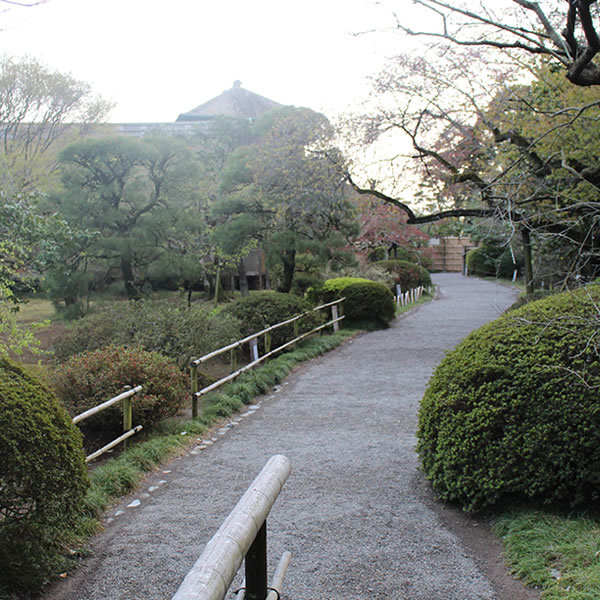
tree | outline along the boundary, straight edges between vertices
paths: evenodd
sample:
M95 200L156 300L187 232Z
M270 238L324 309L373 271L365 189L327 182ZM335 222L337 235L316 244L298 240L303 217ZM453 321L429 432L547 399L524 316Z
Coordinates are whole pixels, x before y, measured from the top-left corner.
M31 330L21 325L17 319L17 313L25 293L33 289L33 283L27 278L31 268L35 263L40 245L44 239L48 238L52 220L41 217L36 210L37 196L24 193L13 196L0 189L0 357L6 357L9 351L20 353L24 348L35 352L39 345Z
M263 244L270 262L281 266L280 291L288 292L292 287L298 254L304 252L326 255L336 246L344 245L344 235L354 230L355 225L349 201L350 192L340 168L341 154L333 144L333 129L325 117L308 109L288 107L262 115L253 128L256 142L233 153L222 175L222 201L215 209L226 218L222 227L243 230L245 239L254 239Z
M37 60L30 58L16 59L5 56L0 59L0 185L7 193L15 193L33 188L43 182L55 170L57 150L77 137L86 133L106 116L111 107L109 103L94 95L89 85L68 75L50 70Z
M65 193L56 198L60 212L69 223L96 232L90 251L95 259L104 261L108 270L116 267L120 272L129 298L139 298L145 280L144 271L173 245L171 237L173 226L180 221L195 192L196 173L191 154L183 142L174 138L148 137L141 140L120 137L83 140L67 147L59 154L63 167L62 176Z
M487 57L473 51L458 53L444 47L435 60L402 56L375 81L381 108L371 111L361 122L363 140L371 142L386 136L388 143L394 134L401 134L411 142L417 174L428 184L430 206L419 205L420 210L428 209L419 215L412 206L379 190L376 181L365 187L357 186L350 174L349 179L360 193L373 195L393 204L404 211L410 224L427 223L450 217L466 218L485 217L505 222L510 230L520 233L524 253L528 291L534 290L531 251L532 237L552 239L554 244L569 244L576 256L589 258L594 252L590 225L595 219L595 210L589 202L583 203L582 186L588 186L588 194L597 183L596 147L593 143L595 128L590 126L594 118L595 102L591 99L584 107L570 104L576 99L585 99L588 92L569 85L547 61L529 64L527 71L516 72L513 64L488 68ZM530 83L524 83L506 77L507 72L514 76L526 73ZM580 259L572 274L582 274ZM586 124L587 135L576 123Z
M510 51L514 50L537 56L545 56L565 70L567 79L578 86L600 85L600 66L594 61L600 48L600 41L594 21L597 11L597 0L570 0L566 2L550 1L544 9L538 2L530 0L505 0L500 3L482 2L479 9L465 8L456 3L439 0L414 0L415 4L429 11L438 23L438 28L418 31L405 24L404 17L396 16L396 24L399 30L406 34L446 40L460 46L482 46Z

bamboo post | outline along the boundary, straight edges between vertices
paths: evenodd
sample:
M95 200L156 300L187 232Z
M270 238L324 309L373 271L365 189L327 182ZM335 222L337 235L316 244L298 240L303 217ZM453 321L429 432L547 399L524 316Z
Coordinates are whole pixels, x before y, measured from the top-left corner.
M259 356L257 339L256 338L252 338L249 342L251 361L251 362L254 361L258 360Z
M336 332L339 330L339 322L337 321L338 317L338 305L332 305L331 309L332 317L333 322L334 320L333 327L333 331Z
M192 418L198 418L198 399L197 395L198 389L198 367L196 363L196 357L192 357L190 364L191 393L192 399Z
M126 433L132 429L132 396L123 399L123 433ZM124 449L127 449L128 444L127 440L124 440L123 445ZM133 389L128 384L123 388L127 391Z
M230 351L230 373L236 372L237 368L237 348L232 348Z
M272 339L272 335L270 331L266 331L264 336L265 354L268 354L271 350Z
M298 337L299 335L299 320L295 320L293 324L293 337L294 339ZM296 344L293 344L292 347L293 348L295 349L296 348Z

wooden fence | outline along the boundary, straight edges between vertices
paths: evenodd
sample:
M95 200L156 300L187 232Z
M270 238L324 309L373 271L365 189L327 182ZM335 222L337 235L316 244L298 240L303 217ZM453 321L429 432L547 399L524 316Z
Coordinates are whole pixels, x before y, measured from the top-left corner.
M279 598L283 580L291 555L287 551L282 557L271 585L267 585L266 519L292 469L288 460L284 455L274 455L267 463L207 545L195 564L186 576L172 600L223 600L245 557L245 584L236 594L237 600L274 600Z
M76 424L112 406L118 402L123 401L123 434L108 444L86 457L86 463L91 461L123 442L142 429L141 425L134 427L132 425L132 396L141 391L143 386L139 385L122 393L113 398L74 417L71 421Z
M339 329L339 322L344 319L341 308L344 298L325 304L321 305L285 321L276 324L219 349L199 358L191 358L190 369L192 404L192 417L196 418L199 413L199 402L204 395L235 379L244 372L253 368L270 357L288 347L292 346L307 337L328 327L332 327L334 332ZM230 374L199 390L198 371L199 365L226 352L230 352ZM308 314L331 307L331 319L325 323L303 334L299 334L299 321ZM293 323L294 331L294 338L275 349L271 349L271 333L276 329ZM241 368L237 369L237 349L248 342L250 351L250 363ZM264 336L265 353L259 357L258 340L260 336Z

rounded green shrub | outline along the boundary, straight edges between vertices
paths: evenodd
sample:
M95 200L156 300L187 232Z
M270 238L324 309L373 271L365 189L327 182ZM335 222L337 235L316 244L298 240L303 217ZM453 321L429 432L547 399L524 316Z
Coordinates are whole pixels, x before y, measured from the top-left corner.
M61 552L66 532L79 515L89 483L80 433L51 390L8 360L0 359L0 588L16 591L34 591L56 574L61 565Z
M473 332L442 361L431 379L419 410L418 449L424 472L442 499L459 502L468 510L479 509L507 497L545 502L563 501L573 505L598 500L600 493L600 363L597 343L599 320L600 286L591 286L580 290L556 295L526 305Z
M270 326L287 320L294 316L307 312L312 308L311 304L306 300L293 294L269 291L252 292L249 296L239 298L225 306L221 312L237 319L241 324L241 333L243 337L256 333ZM277 347L293 338L293 323L276 329L272 333L272 349ZM299 320L299 333L309 331L324 322L324 316L318 312L313 312ZM262 335L258 341L261 348L264 340Z
M395 304L394 297L386 285L376 282L369 281L354 283L345 288L342 293L345 298L344 305L344 313L348 321L374 321L384 326L388 325L395 315Z
M356 277L346 276L329 279L318 286L308 289L306 293L306 297L308 301L315 305L332 301L341 298L343 290L353 283L362 283L371 281L362 277Z
M340 277L327 280L319 287L310 290L308 296L313 303L326 303L344 297L346 298L343 308L347 321L371 321L386 326L395 317L395 307L394 296L385 284L357 277Z
M189 395L189 380L171 360L157 353L145 351L141 349L110 346L71 357L66 363L55 368L50 376L52 384L59 398L73 417L121 393L126 385L142 385L144 389L133 397L133 424L147 428L164 419L176 415ZM118 403L81 423L84 430L93 429L116 433L122 430L122 405Z
M373 263L373 265L382 268L393 276L395 284L400 285L403 293L415 288L420 287L429 288L432 284L431 278L429 272L423 267L415 263L403 260L397 260L384 260Z

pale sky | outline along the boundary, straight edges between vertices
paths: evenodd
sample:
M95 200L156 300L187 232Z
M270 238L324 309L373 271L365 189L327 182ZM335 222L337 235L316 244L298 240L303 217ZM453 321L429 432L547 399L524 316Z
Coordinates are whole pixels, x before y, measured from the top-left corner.
M168 122L230 88L238 78L243 87L281 103L309 107L334 117L366 96L368 89L367 76L376 74L388 56L399 53L407 42L396 32L382 31L394 25L390 10L373 0L50 0L46 4L31 8L15 8L0 13L0 52L13 56L30 55L43 61L48 67L70 74L91 84L95 92L116 104L108 120L112 122ZM414 10L411 0L388 1L396 9ZM356 36L351 34L376 28L378 33Z

